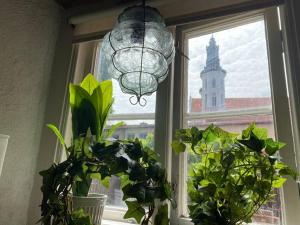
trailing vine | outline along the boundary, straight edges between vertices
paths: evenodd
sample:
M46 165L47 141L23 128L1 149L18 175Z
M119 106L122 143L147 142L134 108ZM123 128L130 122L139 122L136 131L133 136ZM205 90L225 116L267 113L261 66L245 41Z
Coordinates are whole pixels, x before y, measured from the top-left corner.
M178 153L188 151L191 162L189 166L188 192L190 200L189 209L192 222L197 225L235 225L239 224L250 223L253 214L257 212L262 205L274 198L273 189L280 188L286 180L285 175L290 176L296 179L297 174L290 168L277 158L278 151L283 148L286 144L269 139L266 128L259 128L253 123L239 135L227 132L213 125L203 130L196 128L178 130L176 138L172 144L174 151Z

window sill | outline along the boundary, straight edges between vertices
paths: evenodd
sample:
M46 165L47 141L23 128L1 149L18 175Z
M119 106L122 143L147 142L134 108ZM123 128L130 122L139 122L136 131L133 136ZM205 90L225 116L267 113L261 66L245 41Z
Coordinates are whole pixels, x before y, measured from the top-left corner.
M102 225L133 225L133 223L118 222L116 221L106 220L102 220Z

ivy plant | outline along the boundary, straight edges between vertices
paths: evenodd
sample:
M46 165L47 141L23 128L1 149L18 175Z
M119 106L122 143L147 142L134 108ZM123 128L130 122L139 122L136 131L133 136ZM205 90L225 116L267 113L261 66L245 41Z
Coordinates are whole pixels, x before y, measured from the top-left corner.
M253 215L265 203L272 200L274 196L273 188L280 188L286 180L286 176L290 176L295 179L297 175L293 170L278 159L278 151L283 148L286 144L274 140L268 137L267 129L258 127L253 123L239 135L225 131L220 128L212 125L203 130L196 128L178 130L175 139L172 144L173 150L177 153L188 151L192 162L189 169L188 180L189 212L193 223L197 225L233 225L246 223L250 223Z
M43 179L43 183L41 189L43 196L41 207L41 217L40 221L45 225L92 225L90 217L82 210L73 211L71 203L71 195L80 196L87 196L92 179L97 179L108 188L109 183L109 179L112 175L119 176L122 182L122 190L124 194L124 200L128 206L128 210L123 218L133 218L139 223L143 225L148 225L156 208L158 212L154 220L155 225L165 225L169 224L168 213L168 208L164 200L170 200L175 208L175 204L172 198L172 192L171 185L167 179L166 172L159 162L159 157L154 150L143 146L139 140L129 141L108 141L107 138L123 123L119 123L104 131L106 121L113 101L112 96L112 86L111 81L106 81L99 83L90 73L80 85L76 85L70 84L70 103L72 114L72 124L73 138L70 146L66 146L64 138L58 129L53 124L47 126L55 133L66 152L67 158L66 160L57 164L55 162L49 169L39 172Z

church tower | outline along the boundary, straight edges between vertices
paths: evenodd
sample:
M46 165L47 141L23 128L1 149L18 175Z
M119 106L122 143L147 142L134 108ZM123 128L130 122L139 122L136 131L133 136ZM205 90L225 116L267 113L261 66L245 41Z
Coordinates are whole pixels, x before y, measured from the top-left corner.
M219 52L219 47L216 43L216 39L212 36L209 42L209 46L206 47L207 55L206 64L203 70L200 75L202 82L202 88L200 89L200 93L202 97L202 111L216 111L223 110L225 106L225 89L224 80L226 75L226 71L222 69L220 65Z

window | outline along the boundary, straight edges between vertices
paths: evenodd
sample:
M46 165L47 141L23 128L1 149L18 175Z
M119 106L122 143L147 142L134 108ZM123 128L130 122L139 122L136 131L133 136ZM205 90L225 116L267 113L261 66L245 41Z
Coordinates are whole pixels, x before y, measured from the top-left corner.
M182 42L182 49L189 59L177 59L182 62L180 70L175 71L175 86L182 92L174 94L176 99L182 99L181 103L175 104L174 117L181 118L181 122L173 120L174 130L181 127L186 128L195 126L202 129L213 123L228 131L239 132L254 120L258 126L268 128L270 136L277 137L290 145L289 149L284 150L292 152L293 144L292 138L286 138L281 129L285 129L292 137L290 123L287 130L277 122L284 117L289 121L289 110L287 98L284 100L280 98L278 92L282 95L287 96L281 51L277 53L269 47L281 46L281 41L272 37L277 36L279 29L276 8L265 12L242 16L210 21L193 26L182 26L177 33L177 38ZM179 205L178 209L173 212L172 218L173 224L190 224L188 217L188 200L186 183L188 168L195 159L186 154L178 157L173 157L172 165L173 175L173 182L178 184L177 193ZM289 224L290 218L284 216L291 205L283 200L281 191L277 191L274 201L263 206L253 217L253 225L276 225ZM286 108L285 114L279 111L280 104L285 104ZM206 80L211 80L211 89L206 87ZM282 90L277 90L276 82L281 82ZM287 186L283 190L284 196L292 194L286 192ZM293 159L294 155L285 156ZM299 195L294 191L294 196ZM180 73L181 78L177 79Z
M213 109L212 107L213 110L217 105L217 98L214 94L212 97L212 105Z
M187 175L187 170L192 160L188 154L179 156L171 154L170 143L176 129L196 126L200 128L204 128L213 123L229 131L239 132L247 126L250 122L255 121L259 125L267 128L271 136L276 137L289 145L281 155L291 164L295 162L294 157L293 140L286 83L284 75L280 33L278 28L277 10L272 8L256 12L204 21L190 25L176 26L176 38L183 53L188 56L190 60L177 54L176 60L167 79L160 86L157 92L148 98L146 107L134 106L129 103L129 95L122 93L117 81L113 79L114 96L115 100L107 126L123 121L124 123L114 134L114 139L125 139L141 138L144 144L156 150L161 156L161 160L168 170L172 182L176 184L176 193L178 208L171 212L171 225L191 225L188 216L187 204L188 200L185 182ZM285 188L277 195L275 201L264 206L253 218L257 225L295 225L300 218L296 210L300 211L297 185L291 182L286 184ZM101 42L95 41L86 43L80 43L78 48L79 56L82 47L84 57L79 57L80 62L76 68L75 74L85 74L93 70L100 80L111 79L106 72L105 65L100 68L101 55L100 48ZM109 194L108 204L104 212L104 219L121 221L125 211L119 179L114 177L111 182L110 190L106 190L96 183L92 186L95 191ZM89 64L83 66L83 61Z
M119 122L123 122L123 125L116 130L114 137L121 140L139 138L143 144L153 148L154 146L154 134L155 116L156 94L146 97L147 103L145 107L130 104L129 99L131 96L122 92L119 85L118 81L112 78L113 86L113 94L114 102L111 114L108 119L107 125L110 126ZM108 195L107 209L104 213L104 217L108 219L113 219L122 220L122 216L125 211L126 204L122 201L123 195L120 185L120 181L118 177L112 177L110 181L110 186L109 190L100 185L95 181L94 186L96 191ZM107 68L105 64L100 63L103 59L101 56L101 42L99 42L97 48L97 53L95 59L95 64L94 73L98 80L112 79L107 74Z
M249 124L254 121L260 126L266 127L274 137L274 127L271 101L271 94L268 63L266 45L265 27L263 18L259 18L254 22L242 24L228 29L216 30L212 33L202 34L192 33L184 40L187 42L189 51L188 55L190 59L188 65L187 84L188 82L187 90L192 99L191 101L190 112L198 112L199 114L191 118L188 110L186 113L184 126L191 127L195 126L204 129L212 123L232 132L240 132ZM201 101L199 94L192 91L201 88L201 78L194 75L201 73L203 77L215 76L221 81L225 80L224 71L226 71L226 80L224 89L216 90L219 95L225 96L225 105L221 106L217 100L217 93L207 90L208 96L211 95L211 106L204 106L214 113L214 116L210 118L205 118L205 110L201 108L196 109L192 104L196 101ZM261 209L260 214L254 216L254 221L260 224L264 222L271 224L281 224L281 202L279 196L274 203L265 206ZM211 52L214 57L210 60L218 63L212 67L209 61L205 61L205 57L196 57L199 55L207 55L206 58L210 57ZM269 111L262 115L258 115L254 112L263 107L268 107ZM195 159L187 155L187 161L186 172ZM224 116L220 110L224 111L237 111L235 115ZM216 88L216 78L212 78L212 88ZM247 116L241 115L242 110L248 110ZM250 66L249 62L255 65L255 67ZM204 65L202 68L196 65ZM184 215L188 216L187 210ZM255 35L249 35L255 32ZM251 42L251 48L248 46Z
M212 83L212 88L216 88L216 80L217 79L213 78Z

